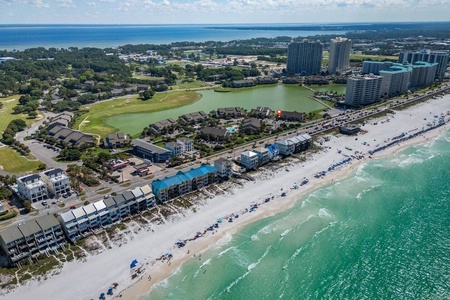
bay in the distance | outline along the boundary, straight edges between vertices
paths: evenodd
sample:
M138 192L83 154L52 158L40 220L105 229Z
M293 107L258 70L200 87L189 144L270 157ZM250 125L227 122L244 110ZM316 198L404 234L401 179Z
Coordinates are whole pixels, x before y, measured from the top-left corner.
M52 47L60 48L77 47L92 47L101 48L116 47L127 44L165 44L184 41L196 42L213 41L226 41L261 37L270 38L281 36L287 36L294 37L321 34L341 34L345 32L340 27L331 27L324 30L319 27L303 31L298 25L293 24L285 25L281 31L278 24L251 24L252 28L262 26L262 30L243 30L238 27L231 28L226 25L203 24L199 25L86 25L13 25L0 25L0 50L23 50L28 48L41 47L47 48ZM293 30L288 30L290 25ZM244 27L250 25L238 25Z

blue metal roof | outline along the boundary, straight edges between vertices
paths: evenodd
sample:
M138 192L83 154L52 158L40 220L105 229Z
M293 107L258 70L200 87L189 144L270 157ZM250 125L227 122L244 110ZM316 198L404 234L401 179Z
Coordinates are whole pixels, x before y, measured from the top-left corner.
M274 151L278 151L279 153L279 149L277 145L275 144L273 144L265 147L273 154L276 152Z
M217 172L216 168L210 165L202 165L199 167L190 169L189 171L185 172L180 171L176 174L172 176L162 179L158 179L152 182L152 188L154 192L158 193L158 190L168 188L174 185L180 184L187 181L193 180L194 178L202 176L209 173L213 173Z

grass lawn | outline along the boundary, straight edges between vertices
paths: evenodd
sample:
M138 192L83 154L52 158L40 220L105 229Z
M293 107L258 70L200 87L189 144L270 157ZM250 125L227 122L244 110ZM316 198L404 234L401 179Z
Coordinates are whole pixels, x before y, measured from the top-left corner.
M164 77L158 77L148 76L143 74L139 74L133 73L132 77L137 79L144 80L154 81L155 80L164 80Z
M152 99L145 101L138 99L137 95L131 98L121 98L110 101L105 101L81 107L85 110L88 110L88 112L80 116L76 122L73 128L78 129L80 125L80 130L87 133L97 134L103 137L110 133L118 131L118 129L104 123L103 120L109 117L121 114L150 112L154 112L173 108L193 103L201 98L200 94L193 92L167 92L165 93L156 93ZM82 124L80 123L84 120L86 121Z
M374 61L378 61L393 60L398 60L398 57L396 56L388 56L370 55L362 55L350 54L350 59L363 61L364 60L370 59Z
M26 114L16 114L18 115L12 114L12 112L13 108L17 105L20 95L15 95L8 97L4 98L0 98L0 102L3 103L3 107L0 110L0 132L3 132L6 128L10 121L14 120L15 119L21 119L25 121L27 125L30 125L37 121L37 119L28 119ZM38 112L39 116L42 117L42 113Z
M8 147L2 147L0 150L0 165L4 171L12 173L19 173L32 172L36 171L40 163L39 161L31 161L22 156L20 156L17 152L12 149Z

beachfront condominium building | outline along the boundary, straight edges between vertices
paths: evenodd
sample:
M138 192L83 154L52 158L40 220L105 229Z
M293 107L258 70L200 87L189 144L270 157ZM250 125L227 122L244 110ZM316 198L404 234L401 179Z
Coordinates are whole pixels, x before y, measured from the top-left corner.
M253 149L253 153L254 151L258 156L258 165L260 166L265 164L269 162L270 160L270 153L268 149L264 147L260 147L260 148Z
M274 144L276 145L279 150L279 153L284 156L288 156L298 152L304 151L310 148L312 144L312 139L310 135L306 134L302 134L290 138L284 139L275 140Z
M408 63L412 64L416 62L423 62L436 63L438 64L435 76L438 79L442 79L445 74L449 60L449 51L436 51L424 50L422 51L413 52L411 51L404 51L399 54L399 63Z
M383 81L383 77L375 75L368 75L364 76L358 75L359 76L352 77L347 80L346 94L345 99L345 104L352 106L358 106L371 104L380 101L381 95L381 88Z
M202 164L200 167L191 169L186 172L179 171L179 172L172 176L161 179L154 180L151 185L154 195L160 202L164 202L182 195L199 189L212 183L217 181L217 170L209 164Z
M29 201L35 202L47 199L48 197L48 192L46 183L44 182L38 174L32 174L17 178L16 182L18 186L18 194L24 199L31 200Z
M233 163L229 160L221 157L220 158L214 161L214 167L215 167L217 171L217 175L222 178L227 178L231 176L232 174L232 167Z
M331 39L330 43L329 52L328 71L330 74L334 74L338 71L344 70L350 67L350 55L352 44L351 40L347 38L337 37L335 39Z
M259 161L258 154L252 151L245 151L241 153L240 159L241 165L245 167L248 170L256 169L258 167L259 163Z
M64 194L70 191L70 186L69 177L65 174L63 170L59 168L55 168L47 171L42 172L42 180L46 183L47 187L49 193L55 196L59 196Z
M314 75L320 73L321 69L323 46L319 41L310 41L305 39L301 42L291 42L288 47L287 66L286 68L288 73L304 75Z
M363 61L362 72L362 74L368 74L379 75L380 71L389 69L394 63L393 62L385 61L384 62L378 61Z
M416 88L425 87L430 85L434 82L436 71L437 71L438 63L418 62L412 63L412 72L410 82L410 88Z
M44 215L35 219L8 226L0 231L0 245L7 257L9 262L12 266L20 264L20 260L34 258L41 254L48 255L50 251L56 251L65 245L66 241L60 224L56 218L52 215Z
M388 69L380 71L380 76L382 76L383 80L381 88L381 97L386 98L397 96L404 93L408 90L409 86L410 79L412 72L412 68L410 65L394 64Z

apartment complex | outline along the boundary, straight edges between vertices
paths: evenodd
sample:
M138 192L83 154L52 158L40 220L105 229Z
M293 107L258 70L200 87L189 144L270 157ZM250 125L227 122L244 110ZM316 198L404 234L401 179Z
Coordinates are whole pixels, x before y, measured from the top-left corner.
M214 168L216 168L218 177L225 178L227 178L231 176L232 174L232 165L233 165L231 161L227 159L223 158L220 158L215 161L214 162Z
M18 193L23 199L27 199L33 202L44 200L48 198L48 192L46 183L42 180L39 174L32 174L17 178Z
M412 64L416 62L420 62L437 63L437 68L435 78L442 79L445 74L449 60L449 51L434 51L425 50L421 51L414 52L410 51L404 51L399 54L399 63L408 63Z
M137 212L146 210L155 205L155 198L148 184L143 186L102 200L74 209L68 211L59 215L58 218L62 226L62 228L68 239L73 242L83 237L93 230L103 228L112 224Z
M141 158L148 159L155 163L162 163L168 160L173 156L172 151L155 145L149 142L145 141L141 139L135 139L132 141L133 153Z
M175 141L177 142L170 142L166 143L166 148L172 152L172 156L179 156L188 152L190 152L194 150L193 143L193 141L187 138L180 138Z
M41 254L47 254L51 251L56 251L65 245L66 241L60 224L56 218L52 215L45 215L35 219L7 227L0 232L0 245L7 257L9 262L12 266L19 265L21 260L35 258Z
M363 61L362 72L362 74L367 74L380 75L380 71L384 70L388 70L394 63L393 62L385 61L384 62L378 61Z
M310 41L305 39L301 42L291 42L288 47L287 66L287 72L290 73L304 75L314 75L320 73L321 69L323 46L319 41Z
M351 50L352 44L351 40L347 38L337 37L335 39L331 39L330 43L329 54L328 71L330 74L334 74L338 71L344 70L350 67L350 58L349 58Z
M252 170L257 168L259 164L258 154L252 151L245 151L241 153L240 157L240 161L241 165L245 167L248 170Z
M152 182L151 186L156 198L161 202L163 202L179 196L199 189L217 181L217 169L208 164L204 164L199 167L193 168L186 172L179 171L175 175L162 179L158 179Z
M365 75L367 76L358 75L347 80L346 94L345 99L345 104L353 106L367 105L379 101L381 98L381 88L383 81L383 77L375 75Z

